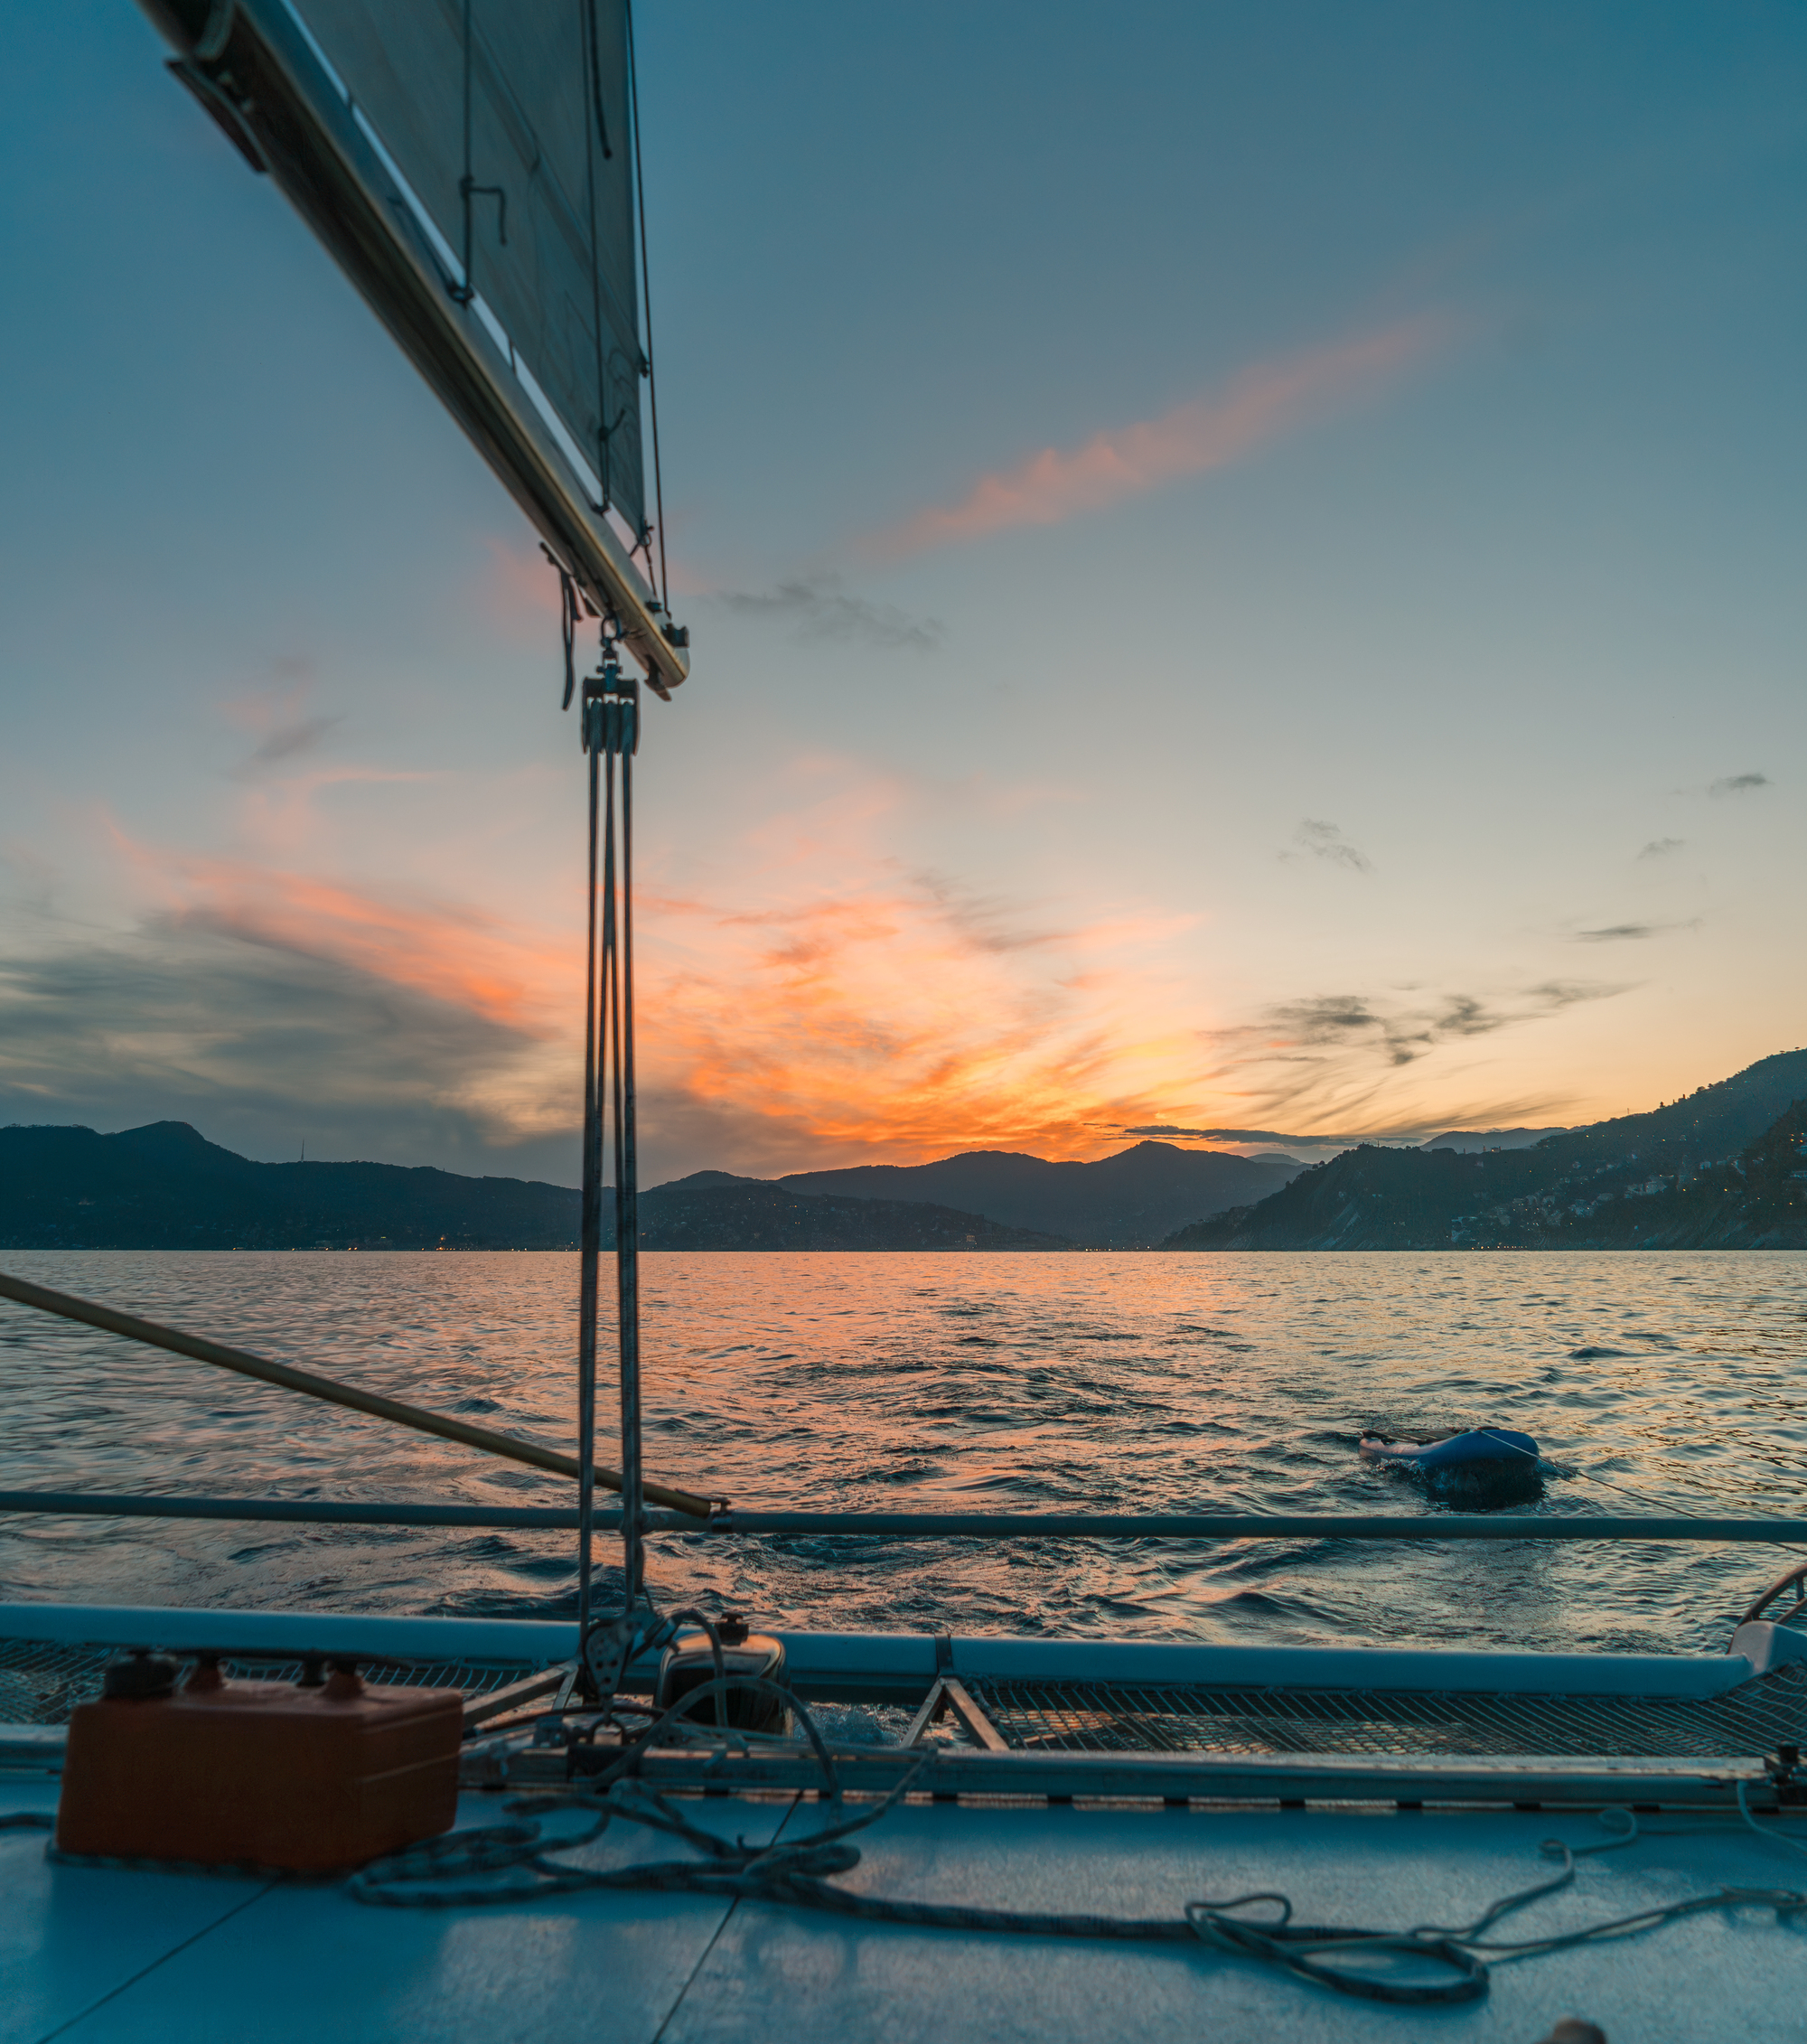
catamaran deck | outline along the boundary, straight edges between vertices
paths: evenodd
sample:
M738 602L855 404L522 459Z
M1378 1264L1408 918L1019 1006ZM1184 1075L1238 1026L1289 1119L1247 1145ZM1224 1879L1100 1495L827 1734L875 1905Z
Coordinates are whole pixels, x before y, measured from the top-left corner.
M865 1925L762 1902L662 1894L582 1894L490 1907L399 1912L360 1906L337 1889L49 1864L41 1832L0 1833L0 2044L128 2037L142 2044L221 2036L257 2044L685 2044L685 2040L1011 2039L1396 2039L1409 2031L1534 2044L1565 2014L1598 2021L1614 2044L1690 2044L1800 2038L1807 1984L1807 1918L1764 1908L1709 1912L1643 1936L1498 1967L1489 2000L1444 2011L1357 2003L1207 1947L1086 1945ZM1373 1926L1464 1919L1550 1870L1540 1840L1597 1842L1597 1824L1582 1813L1041 1805L1008 1807L911 1802L861 1835L862 1863L843 1880L857 1890L964 1904L1157 1914L1194 1898L1280 1888L1311 1920ZM1730 1826L1692 1836L1654 1836L1583 1865L1577 1884L1520 1918L1526 1935L1627 1914L1720 1884L1774 1889L1803 1886L1799 1854ZM783 1796L698 1799L686 1811L723 1836L791 1837L830 1821L819 1802ZM614 1826L582 1856L599 1865L669 1854L669 1841ZM52 1812L54 1779L0 1777L5 1809ZM495 1823L499 1797L464 1796L460 1824Z
M1754 1892L1648 1930L1516 1960L1493 1951L1487 1999L1426 2008L1362 2002L1186 1934L1138 1943L875 1922L755 1895L619 1888L405 1909L360 1903L343 1884L54 1861L42 1828L0 1829L0 2044L128 2035L138 2044L221 2034L259 2044L464 2044L878 2039L1394 2039L1412 2030L1535 2044L1565 2015L1596 2021L1615 2044L1707 2044L1800 2037L1807 1995L1807 1816L1799 1752L1807 1740L1807 1642L1792 1627L1752 1619L1719 1655L1531 1655L834 1633L785 1634L790 1681L829 1727L843 1805L823 1796L819 1762L792 1740L646 1739L634 1749L636 1778L721 1839L795 1844L907 1785L910 1794L857 1834L858 1864L833 1875L834 1889L903 1903L1183 1922L1187 1903L1282 1892L1300 1923L1380 1932L1464 1924L1557 1872L1544 1840L1583 1852L1572 1884L1501 1920L1492 1936L1543 1940L1734 1889ZM257 1660L267 1674L309 1655L354 1655L376 1679L453 1683L467 1694L460 1828L509 1822L515 1797L541 1816L548 1848L570 1824L571 1758L519 1715L569 1692L578 1635L569 1623L17 1604L0 1608L1 1811L41 1824L56 1811L63 1724L119 1647L141 1644ZM576 1863L606 1869L688 1859L693 1850L616 1810ZM1602 1853L1609 1841L1629 1808L1643 1835ZM623 1687L644 1697L654 1671L636 1662Z

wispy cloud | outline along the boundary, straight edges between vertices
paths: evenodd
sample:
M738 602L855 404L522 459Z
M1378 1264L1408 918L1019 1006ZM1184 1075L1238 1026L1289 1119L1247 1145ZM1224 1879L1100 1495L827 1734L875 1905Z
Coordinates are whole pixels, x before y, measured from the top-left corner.
M1718 797L1747 793L1771 785L1767 776L1759 772L1751 772L1721 778L1711 783L1709 789L1709 795Z
M1683 848L1685 840L1675 838L1664 838L1647 842L1636 856L1641 860L1665 857Z
M714 599L735 614L787 625L795 638L932 652L941 645L944 631L939 621L916 617L895 606L847 593L833 574L782 581L770 592L719 592Z
M314 1154L498 1169L497 1154L548 1133L529 1173L568 1176L569 1062L531 1034L492 1020L463 1005L418 993L386 975L220 927L154 919L134 933L56 944L0 961L0 1120L83 1120L106 1129L158 1119L190 1119L212 1139L258 1155L291 1155L304 1133Z
M1428 1123L1403 1130L1298 1133L1254 1129L1217 1128L1198 1129L1166 1124L1125 1127L1119 1133L1139 1139L1181 1139L1239 1144L1258 1143L1278 1144L1305 1149L1349 1148L1362 1143L1379 1143L1416 1145L1440 1128L1440 1124Z
M248 779L316 749L330 732L344 720L341 715L304 717L278 726L263 737L236 770L238 777Z
M1630 989L1624 983L1553 980L1479 995L1465 991L1390 1000L1351 993L1301 998L1270 1006L1250 1023L1211 1033L1222 1062L1211 1076L1219 1097L1231 1092L1265 1129L1250 1139L1266 1140L1287 1122L1344 1130L1369 1129L1390 1137L1401 1130L1504 1121L1545 1113L1558 1102L1546 1097L1451 1101L1447 1076L1432 1080L1429 1098L1400 1092L1405 1072L1450 1046L1548 1020L1578 1004L1609 999Z
M1547 1103L1459 1097L1461 1046L1621 990L1573 979L1512 988L1306 994L1228 1025L1212 1013L1191 939L1203 917L1135 898L1058 905L981 891L902 856L957 789L828 757L798 762L703 893L649 875L638 919L643 1120L651 1170L713 1165L758 1175L866 1159L905 1162L978 1147L1092 1157L1119 1131L1170 1126L1203 1140L1222 1123L1271 1131L1502 1124L1541 1112ZM567 1176L578 1103L581 931L557 922L487 911L449 887L351 881L329 869L339 831L302 839L286 822L234 855L203 857L114 837L142 910L136 929L98 939L91 925L15 944L0 974L0 1118L145 1120L178 1113L225 1139L304 1120L319 1140L355 1153L473 1163L538 1144L537 1172ZM957 799L1010 805L1014 793L959 784ZM240 803L259 818L262 785Z
M1677 931L1698 928L1698 919L1680 922L1656 923L1628 923L1576 932L1575 942L1597 943L1645 941Z
M1053 925L1029 910L966 898L945 879L890 877L868 869L856 884L809 892L782 908L726 912L703 901L665 903L648 980L659 987L658 1111L663 1121L763 1169L861 1155L907 1160L975 1147L1031 1148L1057 1157L1094 1152L1089 1124L1147 1114L1156 1074L1166 1087L1197 1055L1193 1034L1146 995L1163 952L1191 919L1130 914Z
M454 904L379 893L332 880L231 859L174 857L133 848L140 873L164 897L163 920L170 926L210 932L267 952L282 952L342 966L530 1036L561 1033L555 999L572 977L570 956L563 943Z
M1294 849L1281 852L1283 861L1306 856L1360 873L1372 873L1372 862L1331 822L1308 819L1301 822L1293 838Z
M1231 464L1272 438L1368 395L1448 341L1452 329L1447 319L1423 317L1250 366L1219 390L1196 397L1152 419L1100 431L1077 448L1047 447L1014 465L982 475L953 504L927 510L870 539L863 549L873 558L893 558L1025 525L1049 525Z

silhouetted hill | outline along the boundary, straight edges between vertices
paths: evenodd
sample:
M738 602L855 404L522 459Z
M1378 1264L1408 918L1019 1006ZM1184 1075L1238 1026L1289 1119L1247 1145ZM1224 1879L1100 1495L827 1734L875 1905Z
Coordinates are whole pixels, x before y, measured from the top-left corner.
M184 1122L163 1122L108 1136L79 1127L0 1128L0 1249L171 1249L569 1250L578 1246L579 1192L549 1184L368 1163L259 1163L212 1144ZM1071 1243L933 1204L805 1197L766 1182L707 1171L641 1195L641 1245L651 1250L809 1249L812 1250L1068 1249Z
M1452 1131L1431 1139L1418 1147L1427 1151L1442 1149L1468 1152L1479 1152L1498 1149L1518 1149L1530 1147L1552 1135L1568 1132L1565 1127L1548 1126L1536 1128L1518 1128L1476 1131Z
M1004 1225L1047 1232L1093 1247L1142 1247L1157 1242L1181 1223L1231 1206L1264 1199L1302 1168L1292 1158L1252 1159L1224 1152L1183 1149L1169 1143L1147 1139L1097 1162L1051 1162L1016 1152L978 1150L915 1167L872 1166L790 1175L776 1182L794 1193L868 1199L941 1202L984 1214Z
M1163 1247L1198 1250L1433 1249L1455 1246L1568 1248L1807 1247L1807 1182L1794 1177L1807 1082L1807 1051L1765 1058L1746 1071L1657 1110L1569 1130L1525 1149L1466 1154L1445 1148L1426 1153L1362 1146L1304 1173L1266 1201L1201 1221L1171 1235Z
M389 1248L394 1249L552 1249L576 1245L580 1195L567 1187L504 1177L472 1177L432 1168L368 1163L257 1163L206 1140L186 1122L165 1121L107 1136L80 1127L0 1127L0 1248L185 1249Z
M726 1173L705 1172L657 1187L641 1197L641 1246L651 1249L677 1250L829 1251L995 1250L1072 1251L1074 1243L1047 1234L1001 1226L981 1215L928 1203L802 1195L771 1182L731 1178Z

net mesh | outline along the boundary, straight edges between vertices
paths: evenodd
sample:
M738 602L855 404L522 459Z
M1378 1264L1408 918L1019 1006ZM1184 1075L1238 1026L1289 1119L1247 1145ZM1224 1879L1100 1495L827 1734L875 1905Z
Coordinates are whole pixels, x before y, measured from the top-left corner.
M973 1681L968 1688L1009 1747L1023 1751L1222 1753L1233 1755L1346 1754L1369 1756L1717 1758L1770 1754L1783 1744L1807 1745L1807 1664L1794 1664L1718 1697L1702 1699L1620 1696L1292 1689L1155 1688L1099 1683Z
M1715 1698L1695 1698L1269 1688L1243 1690L973 1679L967 1684L973 1698L1012 1750L1035 1752L1503 1758L1511 1756L1704 1758L1771 1754L1783 1745L1807 1746L1807 1664L1796 1663ZM0 1724L61 1725L77 1704L98 1696L114 1646L0 1638ZM459 1690L474 1698L533 1672L522 1662L445 1660L360 1664L367 1682ZM301 1661L227 1657L222 1664L229 1674L292 1682L303 1673Z

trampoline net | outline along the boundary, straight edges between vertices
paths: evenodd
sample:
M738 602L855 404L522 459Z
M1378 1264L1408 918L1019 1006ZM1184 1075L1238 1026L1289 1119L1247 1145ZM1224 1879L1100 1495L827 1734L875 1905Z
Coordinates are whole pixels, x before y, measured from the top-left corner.
M1212 1753L1242 1756L1303 1754L1425 1757L1610 1757L1702 1758L1769 1754L1784 1744L1807 1745L1807 1664L1794 1664L1713 1699L1334 1690L1166 1688L1094 1683L969 1681L969 1690L1010 1749L1030 1752Z
M967 1690L1011 1749L1025 1752L1486 1758L1523 1757L1710 1758L1772 1754L1782 1745L1807 1746L1807 1664L1796 1663L1712 1698L1263 1688L1238 1689L969 1679ZM105 1668L120 1652L113 1646L0 1638L0 1725L64 1724L76 1704L99 1696ZM457 1689L474 1698L534 1672L529 1662L473 1660L360 1663L369 1683ZM225 1656L224 1672L248 1678L293 1681L302 1674L302 1661Z

